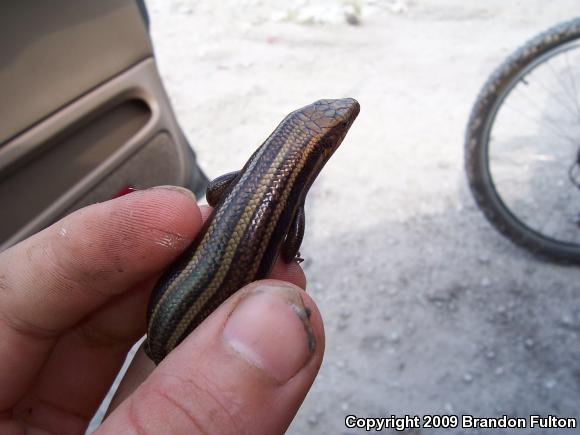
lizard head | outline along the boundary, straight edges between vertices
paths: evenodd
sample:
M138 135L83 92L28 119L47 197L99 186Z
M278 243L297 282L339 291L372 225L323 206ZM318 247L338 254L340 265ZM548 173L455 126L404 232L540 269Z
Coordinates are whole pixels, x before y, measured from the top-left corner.
M360 111L360 105L354 98L344 98L342 99L327 99L319 100L308 106L300 110L305 127L309 130L312 136L316 141L316 146L320 147L320 152L327 158L336 150L343 140Z

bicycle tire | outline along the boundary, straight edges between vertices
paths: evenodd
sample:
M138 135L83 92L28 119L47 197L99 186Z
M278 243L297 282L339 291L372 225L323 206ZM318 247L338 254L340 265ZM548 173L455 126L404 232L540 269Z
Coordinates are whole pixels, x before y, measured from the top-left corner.
M491 224L511 241L538 256L562 262L580 264L580 245L559 241L544 235L529 227L514 215L502 200L494 185L488 159L489 132L500 107L514 85L514 80L537 59L562 45L580 38L580 17L567 22L561 23L532 38L509 56L491 75L482 88L471 111L465 135L465 166L470 188L478 206Z

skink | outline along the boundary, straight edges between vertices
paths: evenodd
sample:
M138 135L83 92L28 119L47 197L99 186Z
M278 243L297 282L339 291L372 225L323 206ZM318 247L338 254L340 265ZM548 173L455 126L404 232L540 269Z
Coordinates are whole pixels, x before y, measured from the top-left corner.
M210 183L206 195L207 201L214 208L197 237L180 257L158 281L150 298L147 315L147 337L145 348L147 355L157 364L230 295L248 283L266 277L280 253L285 262L291 262L297 257L304 231L304 203L307 192L321 169L341 143L360 110L359 102L350 98L332 100L321 100L290 113L250 158L242 169L219 177Z

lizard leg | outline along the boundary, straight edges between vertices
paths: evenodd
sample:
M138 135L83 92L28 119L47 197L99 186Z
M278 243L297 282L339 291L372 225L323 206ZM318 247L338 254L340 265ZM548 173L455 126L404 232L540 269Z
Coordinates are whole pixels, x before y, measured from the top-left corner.
M287 264L294 260L298 261L300 264L303 260L300 256L299 249L303 239L305 227L305 218L304 203L298 207L298 208L294 217L288 233L281 247L281 254L283 259Z
M232 182L236 179L240 172L241 171L236 171L227 173L216 178L209 183L206 192L206 200L210 206L215 207L227 189L231 186Z

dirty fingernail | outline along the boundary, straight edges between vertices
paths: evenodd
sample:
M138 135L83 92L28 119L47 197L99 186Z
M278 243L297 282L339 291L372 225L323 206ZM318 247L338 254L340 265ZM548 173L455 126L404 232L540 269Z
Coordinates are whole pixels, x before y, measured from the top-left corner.
M310 359L316 347L316 343L310 322L310 309L305 307L298 288L288 285L263 283L254 288L236 307L228 319L223 335L227 343L245 360L263 371L269 376L279 382L284 383L294 376Z
M156 186L151 188L151 190L163 189L177 192L194 199L195 200L196 198L194 193L190 190L186 188L181 186L167 185L163 185L159 186Z

